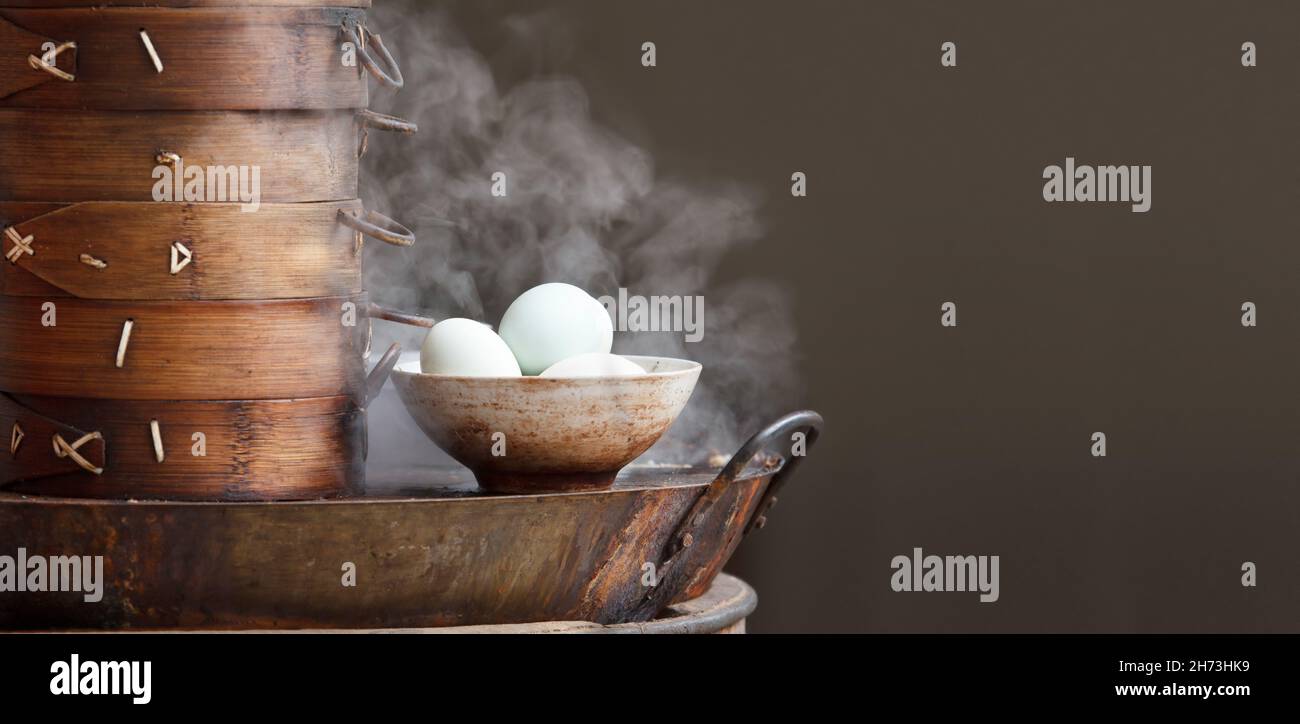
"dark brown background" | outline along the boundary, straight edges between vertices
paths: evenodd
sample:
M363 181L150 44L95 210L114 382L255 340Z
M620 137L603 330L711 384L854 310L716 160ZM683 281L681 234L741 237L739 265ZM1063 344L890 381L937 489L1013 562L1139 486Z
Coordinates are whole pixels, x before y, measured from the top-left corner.
M1295 631L1300 629L1297 511L1300 507L1296 364L1300 324L1297 124L1300 120L1300 9L1293 3L1156 2L1132 3L588 0L449 3L451 15L485 56L496 59L500 84L540 71L570 74L585 83L599 118L653 151L661 170L736 179L764 189L766 238L735 256L729 275L777 278L794 292L807 405L826 414L828 431L764 531L747 542L730 569L756 585L761 601L753 631ZM1121 204L1045 204L1041 171L1069 155L1084 163L1153 165L1153 211L1137 215ZM892 593L889 560L915 546L937 554L1000 554L1001 601L981 605L974 594ZM504 48L507 17L553 12L564 30L531 66ZM402 3L375 0L378 27L403 23ZM1259 68L1240 67L1240 45L1249 39L1259 47ZM1259 307L1258 328L1240 326L1240 306L1249 299ZM939 67L940 43L959 45L957 69ZM939 326L943 301L959 304L959 328ZM809 174L808 198L789 196L793 171ZM1258 564L1259 587L1240 586L1242 561ZM1109 457L1090 457L1092 432L1108 435ZM640 67L640 45L657 43L658 68Z

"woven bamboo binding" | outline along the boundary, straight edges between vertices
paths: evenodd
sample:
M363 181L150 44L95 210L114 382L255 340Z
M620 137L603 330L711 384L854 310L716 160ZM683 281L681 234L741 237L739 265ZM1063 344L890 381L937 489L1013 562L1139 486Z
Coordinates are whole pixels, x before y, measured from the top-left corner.
M76 79L75 75L59 69L55 64L48 61L43 57L39 57L35 55L28 55L28 63L34 69L41 70L67 82L72 82ZM76 42L69 41L57 45L50 54L57 63L57 57L65 52L77 48Z
M95 466L78 453L79 449L93 440L103 440L103 435L97 431L86 435L71 443L66 442L61 435L57 433L53 435L53 444L56 457L61 458L70 458L81 468L96 475L100 475L104 472L102 467Z

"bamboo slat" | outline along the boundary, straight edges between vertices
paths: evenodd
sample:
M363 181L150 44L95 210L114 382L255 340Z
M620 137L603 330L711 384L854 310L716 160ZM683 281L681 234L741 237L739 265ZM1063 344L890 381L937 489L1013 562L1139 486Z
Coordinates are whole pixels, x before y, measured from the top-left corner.
M289 111L267 112L206 111L112 112L17 109L0 108L0 201L192 201L223 202L238 201L240 188L260 203L334 201L356 198L361 116L351 111ZM186 194L185 174L193 182ZM180 167L181 182L174 180Z
M335 397L289 400L181 401L133 401L38 397L13 397L0 394L0 427L7 435L16 424L26 433L16 452L0 451L0 488L30 494L92 498L195 500L299 500L335 496L356 488L364 479L365 414L351 397ZM87 470L68 457L58 458L50 442L53 434L72 429L62 437L71 442L75 433L96 435L94 446L83 446L87 461L102 471Z
M246 7L234 13L228 8L169 8L147 7L30 9L0 8L0 105L9 107L120 110L233 110L365 108L368 104L368 76L353 54L345 55L341 25L364 23L363 10L337 7ZM29 56L43 57L43 42L76 44L58 56L56 66L74 78L50 72L29 61Z
M363 295L296 300L197 302L133 302L0 296L0 389L14 394L129 400L241 400L362 395L364 388L363 356L370 334L367 297Z
M117 300L238 300L303 298L352 295L362 291L362 248L356 232L339 221L339 213L358 214L363 210L360 200L296 204L264 204L256 213L242 213L237 204L125 202L90 202L70 204L0 202L0 230L13 227L20 238L31 237L32 255L20 254L14 263L0 263L0 295ZM16 242L0 238L0 249L11 252Z

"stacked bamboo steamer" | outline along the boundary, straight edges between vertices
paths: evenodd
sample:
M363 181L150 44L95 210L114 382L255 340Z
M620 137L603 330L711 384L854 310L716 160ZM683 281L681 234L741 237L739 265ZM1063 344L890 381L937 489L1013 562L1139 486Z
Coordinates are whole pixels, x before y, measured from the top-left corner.
M367 110L369 77L400 88L401 74L381 40L365 27L364 0L318 0L313 8L291 0L153 0L102 7L103 0L0 0L0 64L0 411L0 488L27 493L84 497L195 500L285 500L336 496L361 483L366 444L364 408L396 361L394 349L367 375L372 310L362 286L362 250L366 237L409 246L412 233L358 201L357 167L371 128L413 133L414 125Z

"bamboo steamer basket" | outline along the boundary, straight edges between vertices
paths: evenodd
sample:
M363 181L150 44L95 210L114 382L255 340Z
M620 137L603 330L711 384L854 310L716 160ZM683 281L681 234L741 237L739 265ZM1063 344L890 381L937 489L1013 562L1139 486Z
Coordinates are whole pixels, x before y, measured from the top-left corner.
M266 504L92 501L0 494L0 550L12 552L23 546L29 555L104 555L103 601L88 606L79 592L21 596L0 608L0 629L138 628L271 629L431 627L577 621L611 624L649 621L671 606L704 595L744 538L762 528L801 457L790 454L791 433L806 429L810 451L822 421L815 413L802 412L781 419L747 442L722 470L637 465L624 470L612 490L503 496L483 493L455 470L423 468L372 476L364 495L337 500ZM361 588L340 587L340 564L356 562ZM655 564L656 585L645 586L646 563Z
M236 204L208 203L88 202L71 204L0 202L0 246L10 263L0 262L0 294L13 296L66 297L111 300L244 300L349 296L362 292L362 249L365 236L403 247L415 241L409 230L375 211L366 212L358 199L349 201L262 205L256 213L243 213Z
M369 128L415 132L415 126L395 118L367 111L278 111L274 112L196 111L124 112L44 110L0 108L0 201L60 202L83 201L185 201L173 180L171 198L155 198L154 186L200 167L206 180L213 170L243 170L251 187L255 169L260 179L260 203L291 203L356 199L358 164ZM222 201L204 196L190 201Z
M268 500L307 499L341 494L361 480L365 463L361 455L364 418L351 398L339 397L273 401L110 401L67 398L25 398L16 402L0 395L0 423L8 433L16 423L25 435L14 455L0 455L0 486L19 493L88 498L149 498L179 500Z
M252 7L243 9L126 7L120 8L0 8L0 106L36 108L123 110L233 110L365 108L368 104L367 77L374 76L386 85L401 87L401 73L378 35L367 32L362 10L336 7Z
M372 319L366 294L350 296L291 300L176 302L135 302L0 296L0 389L14 394L128 400L251 400L354 395L364 386L363 359L368 353Z
M7 395L0 392L0 426L9 438L8 450L0 455L0 488L25 493L70 497L190 500L294 500L334 496L356 490L364 478L366 451L365 406L379 393L401 349L394 345L369 375L361 395L301 399L196 401L150 400L104 400Z

